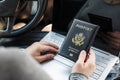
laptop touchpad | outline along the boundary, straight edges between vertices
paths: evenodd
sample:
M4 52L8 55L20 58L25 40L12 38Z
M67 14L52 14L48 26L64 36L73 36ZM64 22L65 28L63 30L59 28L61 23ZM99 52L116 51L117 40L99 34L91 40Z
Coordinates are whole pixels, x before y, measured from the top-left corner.
M42 64L43 69L54 79L52 80L68 80L69 76L71 72L71 68L68 66L56 60L52 60L48 62L47 62L44 64Z

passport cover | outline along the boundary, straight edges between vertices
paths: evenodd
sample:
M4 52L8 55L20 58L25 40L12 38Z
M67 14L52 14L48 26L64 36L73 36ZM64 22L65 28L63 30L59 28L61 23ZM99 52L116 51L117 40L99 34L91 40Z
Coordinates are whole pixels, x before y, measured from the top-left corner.
M63 43L59 52L59 54L73 61L76 61L78 58L79 54L81 51L82 50L86 50L88 52L93 41L95 37L95 35L96 35L99 28L99 26L97 25L92 24L87 22L76 19L75 18L68 33Z

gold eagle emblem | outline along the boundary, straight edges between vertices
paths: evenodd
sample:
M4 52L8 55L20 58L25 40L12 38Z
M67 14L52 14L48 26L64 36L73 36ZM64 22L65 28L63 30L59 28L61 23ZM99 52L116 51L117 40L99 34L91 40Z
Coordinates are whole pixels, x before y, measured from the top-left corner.
M83 34L84 33L78 33L80 34L76 34L74 38L72 38L72 42L77 46L80 46L84 44L85 35L84 37Z

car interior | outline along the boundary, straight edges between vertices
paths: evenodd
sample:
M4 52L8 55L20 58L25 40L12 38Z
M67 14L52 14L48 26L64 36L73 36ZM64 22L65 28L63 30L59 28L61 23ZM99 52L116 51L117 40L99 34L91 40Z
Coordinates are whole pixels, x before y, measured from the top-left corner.
M4 24L0 31L0 37L1 37L0 41L0 45L3 46L14 46L23 47L27 46L36 41L40 41L41 38L46 35L47 31L42 31L42 28L48 25L48 24L52 24L52 29L53 31L56 30L59 32L61 32L64 34L66 34L68 30L68 28L67 28L69 23L74 17L78 10L82 7L85 2L85 0L58 0L60 1L54 0L22 0L18 1L14 0L15 4L10 1L6 1L5 3L0 2L1 6L1 7L5 7L4 6L1 5L7 5L9 6L6 8L5 8L2 10L0 12L1 19L3 23L0 24ZM14 7L10 7L12 5L14 5L15 9L10 10L10 9ZM8 7L9 7L9 9L8 11ZM18 9L16 11L16 8ZM66 10L67 8L67 12ZM6 13L8 14L5 14ZM12 24L9 24L10 23Z
M34 42L39 41L50 31L54 31L59 33L63 35L66 35L69 30L71 23L77 14L79 10L83 7L87 0L4 0L0 0L0 46L11 47L16 47L25 48L32 44ZM104 45L104 41L103 43L100 43L98 42L103 40L99 40L99 34L97 34L97 36L94 41L93 46L107 50L108 50L105 45L105 47L101 47L101 45ZM120 54L120 48L118 49L109 50L114 54L117 53L116 55L118 55L119 52ZM99 20L97 21L93 18L97 18L95 17L90 19L92 20L90 21L94 21L94 20L99 23ZM111 25L109 22L107 26L109 26ZM90 14L89 13L90 17L94 15ZM111 18L110 21L112 21ZM102 23L104 23L103 21Z

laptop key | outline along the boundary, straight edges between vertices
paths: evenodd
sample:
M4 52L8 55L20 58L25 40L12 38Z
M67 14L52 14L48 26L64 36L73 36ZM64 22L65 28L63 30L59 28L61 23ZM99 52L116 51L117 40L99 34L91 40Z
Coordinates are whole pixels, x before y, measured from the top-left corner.
M103 66L101 67L106 67L107 65L107 64L97 60L96 63L96 65Z
M97 65L96 64L96 69L101 70L99 71L104 71L105 68L101 66Z
M90 77L89 80L97 80L97 79Z
M99 75L95 73L94 73L90 76L96 79L100 78L99 77Z
M96 60L105 64L108 64L110 60L106 58L102 57L98 55L96 56Z
M102 71L101 71L97 69L93 72L99 75L100 75L104 72Z

